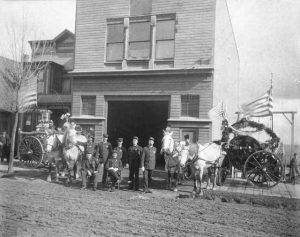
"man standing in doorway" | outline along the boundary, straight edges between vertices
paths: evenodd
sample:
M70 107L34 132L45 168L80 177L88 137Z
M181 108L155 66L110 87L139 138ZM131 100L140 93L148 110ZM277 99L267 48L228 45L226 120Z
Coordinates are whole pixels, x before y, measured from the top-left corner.
M128 180L129 185L129 189L133 189L134 188L137 192L139 189L139 169L141 160L142 152L142 146L141 148L138 144L138 138L139 137L135 136L133 138L133 144L128 150L129 170L129 182Z
M125 164L128 164L128 160L127 151L125 147L123 147L123 138L118 138L117 141L118 144L116 148L113 149L116 150L117 154L117 159L121 161L123 167L127 165Z
M103 134L103 141L99 143L98 150L99 148L99 157L101 165L103 168L102 185L102 186L104 189L106 185L107 175L107 171L106 164L109 157L111 156L112 152L112 146L110 142L108 142L108 136L107 134Z
M186 150L188 153L190 146L190 138L188 134L187 134L185 135L184 136L184 141L181 141L180 144L181 150ZM181 166L179 166L179 171L178 184L181 185L183 181L183 171ZM188 176L192 175L191 174L190 166L188 166L187 173Z
M143 151L141 161L141 165L143 173L144 192L147 193L152 193L149 188L150 185L152 180L152 175L154 168L155 170L156 156L156 148L152 145L154 145L154 138L152 137L150 137L148 142L148 146L143 148Z

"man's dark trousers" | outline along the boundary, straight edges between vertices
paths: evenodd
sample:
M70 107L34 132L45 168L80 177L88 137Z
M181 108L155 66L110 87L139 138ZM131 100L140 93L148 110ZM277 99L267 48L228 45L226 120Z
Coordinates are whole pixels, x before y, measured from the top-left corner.
M139 159L131 159L133 160L129 160L129 179L131 182L129 187L132 189L135 188L136 190L139 189L139 168L140 164Z
M149 191L149 186L151 185L152 179L153 170L147 169L146 168L143 175L144 181L144 190L145 192Z

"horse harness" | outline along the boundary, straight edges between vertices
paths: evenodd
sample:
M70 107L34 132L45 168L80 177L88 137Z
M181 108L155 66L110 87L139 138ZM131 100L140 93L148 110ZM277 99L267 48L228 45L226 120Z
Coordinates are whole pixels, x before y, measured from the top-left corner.
M195 164L198 160L202 160L207 162L206 160L199 157L197 153L191 161L187 161L187 165ZM221 157L222 151L221 149L219 157L214 161L216 162L210 163L214 166L218 166L216 165L218 164ZM203 151L209 147L214 143L212 142L210 143L204 148L198 152L198 153Z

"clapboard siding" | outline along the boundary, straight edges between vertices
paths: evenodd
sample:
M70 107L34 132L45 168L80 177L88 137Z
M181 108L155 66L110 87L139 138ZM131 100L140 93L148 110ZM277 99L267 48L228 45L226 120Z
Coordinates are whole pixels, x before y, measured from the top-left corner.
M177 94L175 95L171 95L170 108L170 117L173 118L177 118L181 116L181 95Z
M194 93L202 95L202 98L211 97L211 81L206 79L205 77L196 76L187 78L187 76L167 76L153 77L145 76L136 78L132 76L133 77L118 77L120 78L104 77L100 78L94 77L86 77L74 78L73 85L73 92L79 91L96 92L107 94L107 92L113 93L126 92L134 94L136 93L141 94L145 93L150 94L156 93L157 94L173 94L179 91L183 93Z
M180 141L180 128L172 127L172 128L173 135L172 136L175 141Z
M81 96L79 95L73 95L72 111L72 115L75 116L79 116L81 113Z
M184 77L178 76L145 76L138 79L131 77L100 77L102 78L94 77L75 77L73 81L73 110L77 116L80 111L80 95L96 95L97 104L96 116L104 116L105 96L120 96L124 95L131 96L135 95L148 96L164 95L171 96L170 105L170 118L178 118L181 114L181 95L188 94L196 94L200 96L199 118L207 118L207 114L211 107L212 101L212 97L211 92L212 82L209 77L199 76Z
M215 0L153 0L152 15L167 13L176 13L177 20L175 42L175 51L174 68L184 68L193 66L199 60L209 60L205 63L212 63L213 56L215 11ZM100 71L107 70L104 64L105 60L106 34L106 19L109 18L123 17L128 16L130 11L129 0L104 0L100 1L96 0L77 0L76 27L76 40L75 71Z
M103 127L104 129L103 123L103 122L96 125L95 126L95 141L102 141L102 137L103 139L102 135L104 132Z
M204 127L200 127L198 133L198 140L201 144L206 143L210 141L210 127L208 126Z
M96 98L96 113L95 115L100 117L104 117L105 100L103 95L97 95Z

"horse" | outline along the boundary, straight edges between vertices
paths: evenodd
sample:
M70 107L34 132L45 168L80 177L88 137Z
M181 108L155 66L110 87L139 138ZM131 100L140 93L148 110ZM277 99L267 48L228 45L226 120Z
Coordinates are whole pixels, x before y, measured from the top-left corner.
M67 178L67 182L71 184L71 170L74 170L75 175L75 179L79 177L78 170L80 170L81 164L81 159L84 153L84 147L87 142L87 138L85 136L77 134L73 130L71 127L69 130L66 130L63 139L63 157L66 163L68 175Z
M190 144L188 149L184 146L178 142L174 141L172 137L172 133L171 133L164 131L164 135L162 141L161 155L162 154L164 154L165 164L165 169L167 173L168 187L169 188L170 188L170 184L175 183L175 186L174 191L178 190L176 189L179 179L179 175L182 175L182 167L180 166L180 162L183 157L186 161L189 155L195 153L196 149L196 144ZM176 169L171 169L171 172L168 171L168 167L167 166L169 159L173 159L173 157L178 157L178 163L175 168Z
M52 168L54 165L55 169L55 181L58 181L59 172L59 168L62 166L63 168L65 163L62 156L63 156L62 151L63 146L62 145L63 134L57 134L56 133L49 135L46 139L46 150L45 148L46 153L44 162L48 161L49 165L49 173L47 177L47 181L51 183L51 174Z
M187 156L183 156L180 161L180 166L185 166L188 161L189 160L192 173L194 177L194 188L193 192L194 192L201 195L202 194L202 184L204 169L209 167L214 166L221 161L224 156L221 145L211 142L212 143L207 143L203 145L199 143L197 143L197 150L196 154ZM213 184L213 190L216 184L216 179L217 169L215 169L215 176ZM199 180L199 188L198 185L198 178Z

